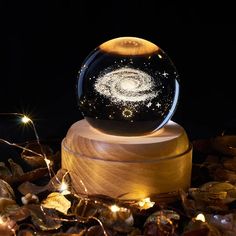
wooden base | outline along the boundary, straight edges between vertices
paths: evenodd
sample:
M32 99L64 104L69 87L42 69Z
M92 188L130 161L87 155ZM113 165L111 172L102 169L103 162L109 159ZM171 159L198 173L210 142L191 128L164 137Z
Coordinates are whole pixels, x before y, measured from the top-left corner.
M190 184L192 161L192 149L185 132L183 128L177 124L171 121L166 124L164 128L149 135L132 137L107 135L96 130L89 125L85 120L81 120L72 125L62 143L62 168L66 169L71 173L73 187L78 193L97 194L103 194L113 197L117 197L124 194L123 199L141 199L152 195L176 191L181 188L184 189L188 188Z

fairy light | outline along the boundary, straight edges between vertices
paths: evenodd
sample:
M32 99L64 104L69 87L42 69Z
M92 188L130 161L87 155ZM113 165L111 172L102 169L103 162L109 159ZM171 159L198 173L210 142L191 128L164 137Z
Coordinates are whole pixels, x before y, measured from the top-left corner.
M26 124L30 124L33 129L36 140L40 148L42 155L39 155L44 158L45 163L48 170L48 172L51 179L53 175L53 171L51 167L51 162L47 157L42 146L40 142L39 136L35 125L32 119L27 116L27 115L20 113L0 113L0 115L12 115L20 117L21 123ZM3 139L0 139L0 141L10 145L18 147L23 149L24 150L30 151L31 153L35 153L34 151L27 149L23 148L20 146L14 143L10 143L7 141ZM37 154L38 156L38 153Z
M44 160L48 169L52 168L51 167L51 162L45 155Z
M37 142L40 148L40 150L43 155L45 164L46 164L48 171L50 177L52 177L51 161L48 159L46 155L40 142L39 136L35 125L32 119L31 120L28 116L21 114L22 118L21 119L22 123L26 124L30 123L34 131L34 132L36 139Z
M109 205L109 209L110 209L112 213L123 212L128 212L129 211L128 208L123 207L119 207L119 206L115 204L110 206Z
M0 216L0 225L3 225L1 226L6 225L6 219L5 221L4 217Z
M32 122L32 120L30 118L25 115L21 118L22 123L26 124L30 122Z
M202 221L202 222L206 222L205 217L201 212L200 214L198 214L195 218L195 220Z
M144 209L145 210L150 208L154 206L155 204L155 202L153 202L149 199L151 198L149 197L142 199L137 203L140 208L140 209Z
M119 212L120 211L120 207L114 204L115 205L110 206L110 210L114 213Z
M59 192L63 195L67 195L71 193L69 190L69 184L64 180L62 180L62 181L58 188Z
M68 190L68 184L66 182L62 182L59 187L59 191L63 193L63 192Z
M69 181L66 180L66 176L70 173L67 171L62 177L61 182L58 178L57 181L59 181L59 185L57 186L57 190L63 195L67 195L71 193L69 189L70 189Z
M9 218L8 217L4 217L0 215L0 230L3 229L5 233L9 233L9 229L11 231L14 236L16 236L16 233L14 228L12 227L15 226L11 224L13 223L11 223ZM5 231L7 230L8 232Z

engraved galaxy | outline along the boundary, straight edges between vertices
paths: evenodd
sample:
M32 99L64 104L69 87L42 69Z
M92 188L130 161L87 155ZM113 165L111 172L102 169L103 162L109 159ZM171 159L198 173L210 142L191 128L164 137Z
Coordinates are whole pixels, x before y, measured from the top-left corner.
M96 79L95 86L95 90L102 95L110 99L113 103L122 104L124 105L128 103L148 103L157 96L158 92L153 89L155 89L155 85L152 77L146 73L140 70L127 67L123 67L107 73L102 75Z
M122 37L107 41L96 48L90 53L81 66L78 74L77 85L77 93L79 109L82 115L92 127L102 132L113 135L123 135L132 136L148 134L163 127L173 115L178 102L179 92L178 74L174 65L167 55L163 50L153 43L143 39L131 37Z

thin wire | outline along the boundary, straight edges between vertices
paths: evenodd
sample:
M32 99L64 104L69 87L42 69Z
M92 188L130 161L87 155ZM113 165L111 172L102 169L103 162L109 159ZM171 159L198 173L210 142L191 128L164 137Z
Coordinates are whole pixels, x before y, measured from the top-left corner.
M0 138L0 142L4 143L8 145L17 147L21 149L32 153L38 156L43 157L45 157L43 155L32 150L25 147L19 145L15 143L12 143L4 139Z

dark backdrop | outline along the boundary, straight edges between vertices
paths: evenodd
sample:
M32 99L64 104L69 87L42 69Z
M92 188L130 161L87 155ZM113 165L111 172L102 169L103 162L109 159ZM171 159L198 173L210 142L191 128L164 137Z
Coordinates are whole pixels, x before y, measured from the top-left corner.
M31 114L36 123L40 136L44 138L63 138L72 123L82 118L76 103L75 86L77 73L83 60L94 48L103 42L112 38L122 36L132 36L141 37L151 41L160 46L169 56L176 66L180 74L181 95L178 107L173 119L184 127L187 131L190 139L213 136L218 134L223 130L233 130L236 125L236 95L234 83L235 77L235 49L236 41L235 26L233 19L233 7L222 3L209 5L197 1L186 4L179 1L151 1L147 0L139 1L120 0L100 1L93 0L81 1L9 1L0 3L3 17L1 35L1 48L3 59L2 68L0 72L0 112L26 112ZM14 136L15 129L4 120L0 126L0 134L7 138Z

